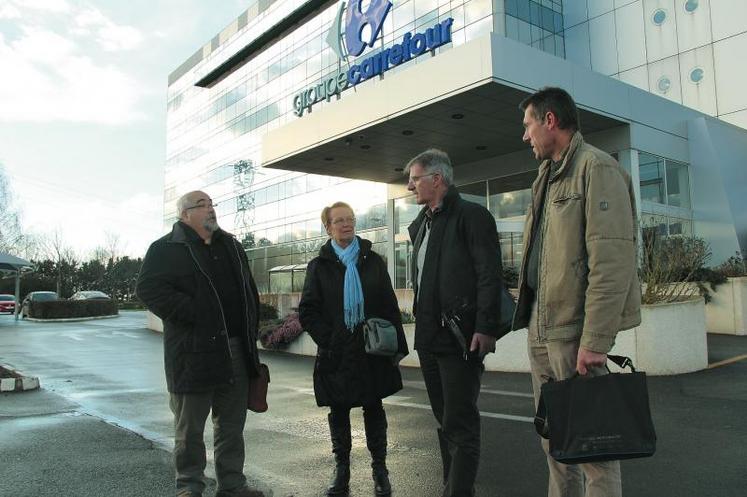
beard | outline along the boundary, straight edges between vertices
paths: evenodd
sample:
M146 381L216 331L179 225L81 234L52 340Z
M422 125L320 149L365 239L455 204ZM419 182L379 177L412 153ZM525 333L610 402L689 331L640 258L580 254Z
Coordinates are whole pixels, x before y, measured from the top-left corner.
M211 233L212 233L218 230L219 228L217 221L218 220L212 219L206 219L203 224L204 229Z

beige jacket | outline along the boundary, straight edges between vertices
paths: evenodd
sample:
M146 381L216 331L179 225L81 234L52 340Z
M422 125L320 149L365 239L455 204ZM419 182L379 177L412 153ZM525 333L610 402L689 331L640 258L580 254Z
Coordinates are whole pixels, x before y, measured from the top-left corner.
M550 161L544 161L532 186L532 204L527 215L524 236L525 255L520 272L519 299L514 320L514 329L526 327L534 298L526 283L527 261L539 208L546 184L548 189L545 205L542 242L538 269L539 291L536 297L538 308L538 331L541 340L580 340L580 345L595 352L606 353L612 348L617 332L640 325L640 288L637 273L637 232L634 193L629 174L608 154L584 142L582 135L576 131L560 168L546 181L551 172Z

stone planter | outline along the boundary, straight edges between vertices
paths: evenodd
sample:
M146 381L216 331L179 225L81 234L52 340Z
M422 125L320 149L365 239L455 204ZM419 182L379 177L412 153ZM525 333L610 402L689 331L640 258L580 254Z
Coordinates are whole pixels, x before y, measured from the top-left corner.
M146 327L150 330L163 333L163 323L161 319L150 311L146 311Z
M718 286L715 292L712 292L712 300L705 306L706 318L706 328L708 332L738 335L747 335L747 277L738 277L734 278L728 278L727 282Z
M529 362L527 350L527 329L522 329L510 333L499 340L496 344L496 353L488 355L485 360L485 370L490 371L519 372L529 372ZM405 366L416 367L420 366L418 354L414 349L414 324L407 324L403 326L410 351L410 354L402 360L401 365Z
M651 375L668 375L686 373L705 369L708 364L704 302L701 297L680 302L648 305L642 306L642 324L636 328L619 333L611 353L627 356L631 358L636 368Z

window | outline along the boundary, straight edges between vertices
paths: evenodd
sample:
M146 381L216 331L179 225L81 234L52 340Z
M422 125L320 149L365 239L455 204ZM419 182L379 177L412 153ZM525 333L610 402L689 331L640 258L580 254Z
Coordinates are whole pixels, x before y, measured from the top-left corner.
M664 182L664 159L648 154L641 152L639 156L640 193L642 201L647 201L661 204L665 203Z
M690 191L688 169L686 164L676 162L668 160L666 162L666 182L667 204L673 206L687 208L691 208L690 195Z

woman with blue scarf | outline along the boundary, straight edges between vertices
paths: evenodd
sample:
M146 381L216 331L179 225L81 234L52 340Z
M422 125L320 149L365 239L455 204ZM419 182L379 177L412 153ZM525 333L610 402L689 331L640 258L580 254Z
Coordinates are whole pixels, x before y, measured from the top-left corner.
M350 408L362 406L367 445L372 457L372 473L376 495L383 496L392 493L386 465L387 439L387 421L381 400L403 388L398 362L408 353L397 300L383 259L371 249L372 243L355 235L355 218L352 208L343 202L337 202L322 211L321 219L330 237L319 253L308 265L302 298L299 304L299 314L304 330L308 332L319 347L314 370L314 388L317 405L331 407L328 417L333 451L336 465L327 495L345 495L349 492L351 440ZM371 318L382 318L391 322L397 330L398 352L394 357L371 355L365 352L362 328L365 321Z

